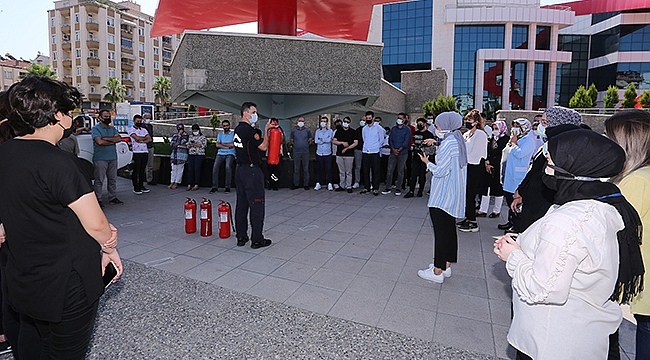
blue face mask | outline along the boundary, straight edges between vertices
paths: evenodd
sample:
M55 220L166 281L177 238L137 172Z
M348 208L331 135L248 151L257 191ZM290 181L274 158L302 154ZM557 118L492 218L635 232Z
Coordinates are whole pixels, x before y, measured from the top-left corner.
M254 126L258 120L258 118L257 113L253 113L253 115L252 113L249 120L252 127L253 126Z

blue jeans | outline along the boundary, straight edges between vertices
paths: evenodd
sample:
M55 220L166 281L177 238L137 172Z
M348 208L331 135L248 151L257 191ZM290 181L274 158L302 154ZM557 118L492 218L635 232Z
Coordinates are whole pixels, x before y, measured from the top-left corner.
M316 154L316 182L323 184L330 184L332 181L332 156L330 155L321 156Z
M198 186L200 182L201 176L201 169L202 165L205 155L188 155L188 185L194 186L194 185Z
M219 175L221 164L225 162L225 172L226 170L225 179L225 187L229 189L231 185L232 173L232 167L235 159L234 155L217 155L214 163L212 177L212 188L219 188Z
M650 359L650 316L639 315L635 314L635 318L637 322L636 335L636 355L635 359Z

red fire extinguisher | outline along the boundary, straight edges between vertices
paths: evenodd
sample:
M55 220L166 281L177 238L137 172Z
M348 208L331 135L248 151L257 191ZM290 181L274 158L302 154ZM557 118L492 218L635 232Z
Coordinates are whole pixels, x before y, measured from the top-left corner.
M195 200L188 197L184 205L185 221L185 229L186 233L196 233L196 209L197 209Z
M219 223L219 238L229 238L231 234L230 226L232 222L231 205L227 202L221 199L218 207Z
M269 143L268 148L267 163L271 165L276 165L280 162L282 139L283 135L281 130L278 127L269 129Z
M212 236L212 205L210 200L206 198L203 198L200 204L200 220L201 226L200 235L204 237Z

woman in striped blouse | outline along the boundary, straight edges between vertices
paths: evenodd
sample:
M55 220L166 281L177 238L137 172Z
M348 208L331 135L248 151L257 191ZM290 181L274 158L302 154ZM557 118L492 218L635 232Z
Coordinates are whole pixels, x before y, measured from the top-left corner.
M465 208L467 169L467 151L460 129L463 120L460 114L453 112L444 112L437 116L434 123L436 135L440 140L440 144L436 154L436 163L430 162L427 156L423 154L418 154L432 174L430 193L428 205L434 233L433 263L426 269L418 271L418 276L426 280L438 283L442 283L445 277L451 277L451 263L457 261L458 244L455 220L464 216ZM425 140L425 145L433 145L433 139Z

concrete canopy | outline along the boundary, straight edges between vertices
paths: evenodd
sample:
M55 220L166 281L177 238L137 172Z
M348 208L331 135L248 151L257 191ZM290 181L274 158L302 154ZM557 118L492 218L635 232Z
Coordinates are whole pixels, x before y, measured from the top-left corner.
M373 5L405 1L403 0L221 0L160 0L155 16L154 24L151 33L151 37L180 33L186 30L199 30L257 21L265 18L267 23L274 26L273 22L289 23L293 28L293 24L304 31L330 38L366 41L368 34ZM288 9L289 14L277 9ZM270 13L269 17L265 17L264 13Z

